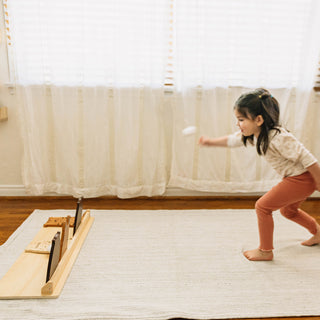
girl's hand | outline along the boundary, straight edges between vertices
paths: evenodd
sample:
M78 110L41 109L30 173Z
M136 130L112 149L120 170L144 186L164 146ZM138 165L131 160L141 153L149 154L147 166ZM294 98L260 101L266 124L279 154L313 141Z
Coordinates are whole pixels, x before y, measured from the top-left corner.
M201 145L206 146L210 145L210 138L209 138L205 136L201 136L199 139L198 144Z

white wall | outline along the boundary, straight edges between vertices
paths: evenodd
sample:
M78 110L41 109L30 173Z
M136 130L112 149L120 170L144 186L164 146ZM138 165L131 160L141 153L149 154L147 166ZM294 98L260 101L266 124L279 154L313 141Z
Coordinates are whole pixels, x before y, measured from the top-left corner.
M0 122L0 195L16 195L17 190L20 195L24 192L21 175L21 171L22 145L19 131L19 127L17 113L17 107L14 102L14 98L6 84L9 80L8 67L8 59L5 29L4 20L3 7L1 4L0 9L0 87L0 107L8 106L8 121Z
M6 87L0 85L0 107L7 106L8 108L8 121L0 122L0 153L1 157L0 168L0 195L16 195L17 193L22 195L24 193L21 175L22 144L19 128L19 123L17 113L17 107L14 102L14 96L9 93L10 90Z

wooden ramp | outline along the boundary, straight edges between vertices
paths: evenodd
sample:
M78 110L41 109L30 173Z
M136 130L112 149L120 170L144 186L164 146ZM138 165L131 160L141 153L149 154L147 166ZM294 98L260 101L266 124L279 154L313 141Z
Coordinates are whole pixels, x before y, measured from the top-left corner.
M40 230L31 243L32 245L27 246L25 250L0 281L0 299L27 299L50 298L57 298L60 294L75 261L79 253L93 222L94 218L90 216L90 211L87 209L82 218L81 223L75 235L70 239L68 239L68 247L58 264L57 268L48 282L46 282L46 278L49 255L49 251L45 250L45 245L50 244L51 240L58 231L61 231L62 227L44 227ZM30 247L38 247L34 245L38 243L40 248L42 243L43 245L37 254L36 250L31 250Z

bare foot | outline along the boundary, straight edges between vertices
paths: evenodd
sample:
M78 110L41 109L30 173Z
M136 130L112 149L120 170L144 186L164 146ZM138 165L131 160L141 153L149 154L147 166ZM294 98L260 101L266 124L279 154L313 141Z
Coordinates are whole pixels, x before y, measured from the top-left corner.
M268 251L263 251L258 248L256 249L246 251L243 253L245 257L249 260L254 261L269 261L273 260L273 254L272 250Z
M316 245L320 243L320 227L318 223L317 225L317 233L314 235L309 239L301 243L303 245L307 246L311 246Z

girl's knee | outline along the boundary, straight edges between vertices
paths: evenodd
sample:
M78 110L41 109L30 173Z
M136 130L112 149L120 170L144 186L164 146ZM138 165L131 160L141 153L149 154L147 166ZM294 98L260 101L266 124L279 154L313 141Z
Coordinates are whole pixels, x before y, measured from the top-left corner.
M272 212L272 211L265 202L263 198L261 198L257 200L255 204L255 209L258 215L259 214L271 214Z
M284 216L286 216L287 210L286 212L286 208L280 208L280 213Z
M284 217L289 218L289 219L294 217L297 213L297 209L295 209L288 207L282 207L284 208L280 208L280 212Z
M263 198L261 198L257 200L255 204L255 209L257 210L261 210L259 209L263 208L262 201L261 199Z

